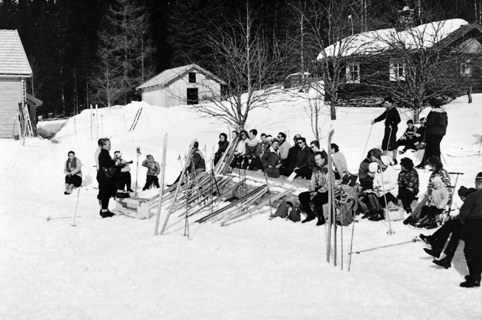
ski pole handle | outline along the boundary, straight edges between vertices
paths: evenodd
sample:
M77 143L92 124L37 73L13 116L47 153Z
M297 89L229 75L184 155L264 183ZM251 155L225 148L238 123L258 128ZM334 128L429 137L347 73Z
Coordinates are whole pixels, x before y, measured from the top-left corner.
M137 147L136 151L138 155L141 155L140 147Z

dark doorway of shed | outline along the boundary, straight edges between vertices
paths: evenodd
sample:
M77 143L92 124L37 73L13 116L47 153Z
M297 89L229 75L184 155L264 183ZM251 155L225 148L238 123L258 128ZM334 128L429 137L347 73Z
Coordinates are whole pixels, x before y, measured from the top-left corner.
M188 88L187 91L187 104L191 105L194 104L198 104L199 100L198 95L198 88Z

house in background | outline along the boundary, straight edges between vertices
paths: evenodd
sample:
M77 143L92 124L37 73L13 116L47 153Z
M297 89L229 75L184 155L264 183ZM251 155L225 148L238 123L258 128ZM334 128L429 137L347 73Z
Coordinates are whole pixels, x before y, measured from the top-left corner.
M197 104L204 101L209 101L210 98L221 95L221 87L226 83L206 70L195 64L191 64L184 66L166 70L137 87L136 90L142 90L142 99L151 105L167 107L190 104Z
M26 89L27 78L32 77L32 71L20 38L17 30L0 30L0 138L12 138L20 134L19 115L23 116L21 106L27 105L30 110L29 116L31 120L33 130L35 131L36 117L35 108L43 103L31 95L27 94Z
M343 80L338 92L338 97L349 104L360 105L376 96L381 97L387 93L387 88L392 88L390 92L398 91L410 92L404 89L418 81L408 81L408 77L426 76L419 70L421 66L431 69L430 79L421 81L430 82L434 92L439 92L443 95L452 98L463 95L470 91L474 93L482 93L482 27L475 23L470 25L467 21L460 19L451 19L415 26L411 25L412 20L397 28L383 29L365 32L348 37L328 47L318 55L318 62L327 59L339 59L343 61L344 71L341 76ZM427 62L418 62L426 58Z

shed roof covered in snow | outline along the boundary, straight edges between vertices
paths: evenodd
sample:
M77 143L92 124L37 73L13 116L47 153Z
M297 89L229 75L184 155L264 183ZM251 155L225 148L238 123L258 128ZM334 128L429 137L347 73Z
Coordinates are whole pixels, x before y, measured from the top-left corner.
M421 25L404 30L398 31L394 28L383 29L365 32L345 38L327 47L318 55L317 59L320 60L336 56L346 57L356 55L367 55L380 53L390 49L396 42L404 45L409 49L429 48L445 39L451 39L450 35L456 32L466 34L461 31L456 31L463 27L469 25L468 22L462 19L450 19L446 20L433 22Z
M135 89L137 90L144 89L152 87L161 86L167 86L178 79L184 76L190 72L196 71L203 74L207 77L221 84L225 84L226 83L208 71L201 67L196 64L187 65L171 69L165 70L156 76L150 79L142 84Z
M8 76L31 77L32 71L23 46L17 30L0 30L0 76Z

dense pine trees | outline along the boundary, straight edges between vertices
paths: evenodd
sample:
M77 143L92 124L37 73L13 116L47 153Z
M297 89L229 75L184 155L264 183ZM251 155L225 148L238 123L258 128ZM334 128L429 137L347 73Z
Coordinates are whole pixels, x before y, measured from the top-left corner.
M253 26L262 38L267 48L292 48L292 56L282 68L283 74L300 70L300 26L292 10L293 6L305 2L318 1L325 4L333 0L144 0L0 0L0 29L18 29L34 74L28 86L29 91L45 102L38 114L73 115L92 103L103 105L128 102L137 98L134 88L150 76L169 68L193 62L213 71L212 49L206 41L206 35L211 35L219 28L226 28L235 21L244 19L248 2L253 14ZM360 28L354 32L362 31L362 25L366 28L389 25L395 21L397 11L407 4L410 8L424 10L429 7L435 14L432 19L462 18L470 22L482 22L482 0L359 0L359 7L353 9L352 18ZM112 89L112 96L107 100L106 82L99 82L102 78L111 77L116 84ZM131 6L125 20L119 11L123 4ZM305 61L313 60L318 52L308 53ZM375 13L368 18L364 12Z

